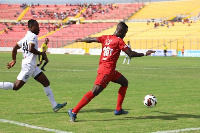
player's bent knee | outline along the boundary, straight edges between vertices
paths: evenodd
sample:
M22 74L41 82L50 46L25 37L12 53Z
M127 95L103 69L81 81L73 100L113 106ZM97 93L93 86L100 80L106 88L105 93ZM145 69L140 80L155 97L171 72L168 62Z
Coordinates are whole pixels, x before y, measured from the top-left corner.
M94 91L93 94L94 96L98 96L101 91Z
M92 90L93 95L95 96L99 95L100 91L101 93L104 88L100 86L95 86Z
M124 81L121 85L125 87L128 87L128 80L127 79L125 80Z
M48 81L47 81L43 83L44 88L45 87L50 86L50 82Z

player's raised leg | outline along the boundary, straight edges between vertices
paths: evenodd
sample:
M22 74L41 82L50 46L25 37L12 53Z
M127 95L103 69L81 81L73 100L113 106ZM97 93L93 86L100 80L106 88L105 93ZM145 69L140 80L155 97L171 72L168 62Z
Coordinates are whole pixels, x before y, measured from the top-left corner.
M75 107L72 109L68 111L69 117L70 115L70 120L71 122L75 122L76 116L76 115L80 110L82 108L90 102L95 96L92 91L90 91L86 93L76 106L77 107Z
M40 72L36 77L35 75L35 80L36 80L41 83L44 87L44 89L45 93L49 99L50 102L53 108L53 111L56 112L65 106L66 106L67 102L63 103L64 104L59 104L55 101L53 92L52 91L50 87L50 83L48 79L44 73L42 72ZM38 66L37 69L39 69Z
M17 91L18 90L23 86L26 82L25 82L21 80L16 80L15 83L7 82L0 82L0 89L4 89L8 90L9 89Z
M0 82L0 89L8 89L6 90L11 89L16 91L18 90L27 82L30 77L31 73L30 73L26 70L28 70L28 67L23 66L21 71L17 77L16 81L14 83L8 82Z
M9 89L13 89L14 84L10 82L0 82L0 89L4 89L8 90Z
M96 96L104 89L102 86L98 85L94 85L93 89L85 94L78 104L77 104L75 108L69 110L68 113L70 117L70 121L73 122L75 122L77 113L79 112L81 108L82 108L86 105Z

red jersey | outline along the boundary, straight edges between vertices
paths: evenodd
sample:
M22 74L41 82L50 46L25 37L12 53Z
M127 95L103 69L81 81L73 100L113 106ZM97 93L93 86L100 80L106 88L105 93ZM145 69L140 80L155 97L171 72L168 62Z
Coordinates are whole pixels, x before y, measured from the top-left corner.
M104 35L102 36L97 38L100 43L102 43L102 50L99 63L99 67L98 72L105 72L105 71L109 72L113 70L115 70L117 61L119 57L121 50L124 51L125 51L130 48L124 43L123 39L120 38L114 35Z

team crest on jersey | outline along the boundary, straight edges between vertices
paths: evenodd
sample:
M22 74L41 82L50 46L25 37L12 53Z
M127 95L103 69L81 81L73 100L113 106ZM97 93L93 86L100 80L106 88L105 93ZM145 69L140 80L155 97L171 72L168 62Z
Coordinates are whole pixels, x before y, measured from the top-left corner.
M113 40L107 39L105 43L105 45L110 45L110 44L112 41Z
M35 37L31 38L31 41L34 41L35 39Z
M25 79L28 79L29 77L29 75L27 75L26 74Z

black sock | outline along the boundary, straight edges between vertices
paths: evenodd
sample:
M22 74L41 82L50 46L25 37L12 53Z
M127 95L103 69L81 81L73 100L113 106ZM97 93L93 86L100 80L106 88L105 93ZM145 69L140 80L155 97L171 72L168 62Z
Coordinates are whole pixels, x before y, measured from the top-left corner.
M42 69L44 69L44 67L47 63L46 61L41 68Z

